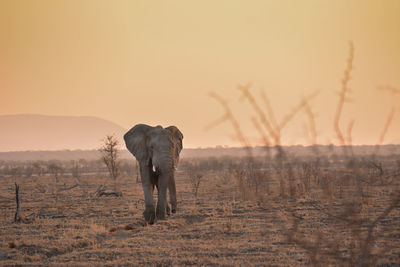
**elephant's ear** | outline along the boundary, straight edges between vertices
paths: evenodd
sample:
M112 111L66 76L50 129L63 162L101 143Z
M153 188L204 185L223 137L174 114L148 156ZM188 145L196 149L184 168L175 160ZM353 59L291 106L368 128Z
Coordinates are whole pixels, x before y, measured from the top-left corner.
M183 147L182 141L183 139L183 135L180 131L176 126L170 126L165 129L169 131L172 140L174 144L175 155L174 159L174 163L175 167L177 167L179 160L179 155Z
M149 126L142 124L138 124L128 131L124 136L124 140L127 148L135 157L139 162L144 162L147 164L149 160L150 156L149 154L150 152L147 146L147 133L153 128Z

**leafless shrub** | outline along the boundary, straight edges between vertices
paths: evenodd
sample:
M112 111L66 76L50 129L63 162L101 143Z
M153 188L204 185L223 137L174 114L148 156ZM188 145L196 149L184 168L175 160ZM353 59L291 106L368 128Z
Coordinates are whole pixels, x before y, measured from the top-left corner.
M47 168L48 168L48 171L54 176L56 184L58 183L60 174L62 173L63 169L58 163L53 163L55 162L51 163L50 163Z
M202 179L204 174L205 170L202 165L198 161L196 162L185 162L185 168L188 173L192 190L193 195L194 193L195 198L197 198L200 185Z
M37 176L39 176L39 177L43 175L43 169L44 169L42 165L40 164L42 163L36 162L35 162L32 164L35 169L37 172Z
M120 173L119 172L119 166L120 164L118 160L119 152L118 147L119 143L115 136L113 135L107 135L104 140L103 144L99 150L101 154L101 158L103 162L106 166L110 176L113 179L114 183L115 191L116 189L116 180Z
M267 195L269 192L269 178L266 170L261 169L255 160L251 159L247 159L241 164L239 164L232 168L231 174L236 181L237 187L240 195L242 199L247 200L254 200L263 201L266 193Z
M50 173L53 175L54 179L54 184L52 188L52 193L56 202L58 201L58 190L57 188L59 180L60 175L63 171L63 169L59 163L55 162L51 162L48 166L47 168L49 173Z
M88 195L88 193L85 187L81 181L81 171L78 164L76 164L72 167L71 172L71 174L73 178L74 178L76 182L76 186L78 186L80 187L82 191L82 195L85 197L89 196Z
M195 197L197 198L199 186L200 186L201 179L203 176L203 174L196 172L194 173L189 173L192 187L192 191Z

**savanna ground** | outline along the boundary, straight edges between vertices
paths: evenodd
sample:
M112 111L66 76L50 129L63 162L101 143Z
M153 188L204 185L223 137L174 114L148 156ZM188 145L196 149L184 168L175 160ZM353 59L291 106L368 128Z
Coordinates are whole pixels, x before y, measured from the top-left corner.
M385 156L320 156L304 158L276 153L273 157L243 158L183 159L176 174L178 201L178 212L152 225L146 225L142 216L144 205L142 186L133 175L122 175L118 177L116 190L112 180L103 174L81 174L79 181L64 173L56 179L53 175L9 176L0 177L0 265L54 265L58 266L139 265L243 265L274 266L341 265L347 266L362 265L400 266L400 214L399 199L400 177L400 155ZM20 185L19 194L21 202L21 222L13 222L15 211L15 182ZM101 196L95 195L101 185L106 185L106 192L121 191L123 196Z

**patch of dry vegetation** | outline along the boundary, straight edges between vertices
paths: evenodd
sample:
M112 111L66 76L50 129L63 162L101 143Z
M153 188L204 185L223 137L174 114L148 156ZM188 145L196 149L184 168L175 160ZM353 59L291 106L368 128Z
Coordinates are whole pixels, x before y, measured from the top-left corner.
M376 264L399 263L400 210L398 205L393 205L393 196L399 188L400 156L375 159L379 167L370 164L367 156L362 156L350 163L341 157L327 155L312 159L290 156L283 169L278 169L274 162L267 162L262 158L253 158L251 162L246 158L183 159L181 167L176 176L179 204L177 213L149 227L142 218L143 194L140 184L132 177L123 174L119 179L123 193L122 197L108 196L97 197L93 194L100 185L112 185L113 181L106 176L81 174L80 179L88 192L88 196L83 195L80 186L57 192L58 198L54 197L53 191L54 176L34 177L3 177L0 181L0 201L2 212L0 219L0 260L2 265L31 264L69 265L78 263L82 265L124 264L131 265L258 265L307 265L324 262L335 264L343 262L352 265L364 252L363 242L368 240L368 252ZM21 214L24 218L21 223L13 223L15 208L15 181L20 184ZM202 175L196 197L193 191L193 169ZM65 174L59 177L59 183L69 187L76 182L73 178ZM352 167L363 177L362 193L358 190L358 179L351 174ZM286 177L294 175L290 182L286 178L283 190L280 176Z

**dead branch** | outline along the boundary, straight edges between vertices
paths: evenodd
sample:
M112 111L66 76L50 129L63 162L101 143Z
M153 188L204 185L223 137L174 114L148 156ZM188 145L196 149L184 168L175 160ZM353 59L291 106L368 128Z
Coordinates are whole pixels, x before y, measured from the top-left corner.
M235 118L226 100L221 97L215 93L211 92L209 96L213 98L218 102L219 102L224 109L225 110L225 114L219 119L207 126L206 129L209 129L216 126L216 125L220 124L225 121L230 121L233 127L236 132L237 137L238 136L239 140L242 144L248 151L250 154L250 150L248 149L250 146L245 136L242 131L238 122Z
M102 196L111 196L122 197L122 192L117 192L111 191L113 192L100 192L96 195L99 197Z
M62 187L58 189L58 192L71 190L72 189L80 185L76 184L74 185L73 185L69 187L65 187L65 185Z
M118 192L112 191L106 192L106 186L104 185L100 185L96 191L93 194L98 197L105 196L111 196L122 197L122 192Z
M380 86L379 85L378 90L384 91L388 91L394 95L400 93L400 89L394 87L389 85L384 85L386 86Z
M259 117L259 118L261 122L275 142L275 144L280 144L280 137L277 131L274 130L262 109L260 107L254 97L250 92L249 90L251 86L250 82L249 84L242 86L243 85L238 85L238 90L240 90L243 94L243 98L246 98L249 102Z
M342 83L342 87L340 92L339 93L339 99L334 119L334 129L340 144L340 145L344 146L345 144L345 139L339 125L342 112L344 104L347 100L347 95L350 90L348 86L349 80L350 82L351 77L350 75L353 68L354 50L354 46L352 42L350 40L349 45L349 55L347 60L347 64L346 68L344 72L344 76L341 83Z
M354 155L353 151L352 142L352 133L353 127L355 123L355 120L351 120L348 125L347 130L347 148L349 152L352 156Z
M317 144L317 133L316 128L315 117L312 111L310 106L306 100L305 102L304 109L309 119L310 128L311 134L311 143L314 144L312 145Z
M267 136L263 130L260 124L256 118L254 117L251 118L254 126L258 132L265 146L270 146L271 144Z
M239 84L238 88L243 94L243 98L247 99L257 114L262 124L269 134L274 141L274 145L280 146L281 140L280 141L281 135L281 130L286 127L286 126L302 108L305 108L309 101L317 95L319 92L318 90L307 97L302 99L299 104L292 109L282 120L280 123L276 123L275 119L274 114L268 100L264 94L263 99L266 104L268 113L269 113L271 118L275 121L276 127L273 127L264 112L260 107L254 97L249 90L251 86L250 83L244 86L240 85Z
M384 140L385 137L390 126L392 121L395 114L395 109L393 106L391 110L389 113L387 118L383 129L380 135L378 142L379 145L383 144Z
M279 129L281 130L286 127L286 126L295 116L301 109L305 108L308 102L319 94L319 89L308 96L304 98L287 114L282 120L279 124Z
M94 196L98 196L96 195L100 193L99 192L103 191L107 188L106 187L105 185L101 185L96 189L97 190L90 195Z
M264 91L265 90L261 90L261 98L263 101L266 108L267 112L268 115L272 125L274 129L278 129L279 128L278 125L276 118L273 111L272 107L268 98Z
M19 222L21 221L20 212L20 205L19 190L19 186L15 181L15 185L16 201L16 212L14 218L14 222Z

